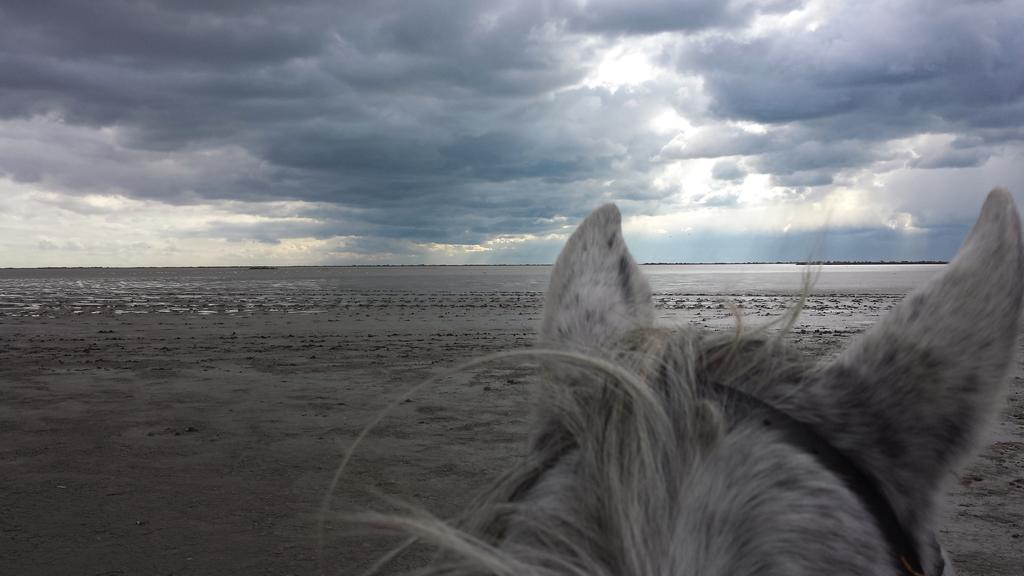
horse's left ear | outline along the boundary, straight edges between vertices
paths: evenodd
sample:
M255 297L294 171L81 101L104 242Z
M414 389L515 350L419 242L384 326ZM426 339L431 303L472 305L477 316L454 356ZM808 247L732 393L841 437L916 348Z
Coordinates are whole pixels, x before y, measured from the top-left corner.
M611 340L634 328L647 327L653 325L653 311L650 288L628 250L622 237L620 212L613 204L607 204L594 211L575 231L560 254L553 269L545 300L545 309L541 335L543 345L578 351L592 351L600 349Z

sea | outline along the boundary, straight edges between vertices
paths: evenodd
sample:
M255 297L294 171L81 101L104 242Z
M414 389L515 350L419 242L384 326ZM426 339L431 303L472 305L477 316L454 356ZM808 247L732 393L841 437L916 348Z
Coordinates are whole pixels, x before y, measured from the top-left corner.
M374 267L77 268L0 269L0 317L52 317L83 314L144 314L249 315L267 313L317 314L346 309L392 306L413 307L441 302L451 306L515 305L535 308L541 305L551 266L384 266ZM810 266L793 264L695 264L691 265L642 265L659 306L670 307L675 303L701 296L738 298L798 295L809 285L812 296L851 295L902 296L942 272L943 264L866 264Z

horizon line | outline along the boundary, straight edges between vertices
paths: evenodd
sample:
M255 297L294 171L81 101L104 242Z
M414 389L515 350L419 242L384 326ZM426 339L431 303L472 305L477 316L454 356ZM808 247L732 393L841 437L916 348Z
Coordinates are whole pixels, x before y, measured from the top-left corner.
M555 263L466 263L460 264L420 263L418 264L309 264L287 265L195 265L161 266L40 266L33 267L0 266L0 270L67 270L118 269L238 269L261 270L304 268L412 268L435 267L552 267ZM853 260L799 261L743 261L689 262L641 262L640 266L753 265L928 265L949 264L946 260Z

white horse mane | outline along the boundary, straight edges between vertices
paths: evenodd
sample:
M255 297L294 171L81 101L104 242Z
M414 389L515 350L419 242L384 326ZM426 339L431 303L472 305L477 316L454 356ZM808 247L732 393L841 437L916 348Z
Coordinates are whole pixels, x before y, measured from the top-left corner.
M903 574L878 523L861 499L818 458L748 418L739 418L710 387L725 387L756 398L804 422L873 478L915 547L926 575L952 574L952 566L933 542L935 511L945 476L968 456L999 405L1013 357L1021 305L1024 252L1017 210L1008 191L993 189L957 257L937 279L913 293L831 362L814 362L789 349L781 337L799 314L798 306L772 332L743 330L721 336L690 329L671 331L654 327L650 288L622 241L618 209L608 204L593 212L570 238L553 269L538 349L493 355L470 363L475 366L498 358L529 356L541 359L546 376L529 453L455 521L449 524L421 513L356 515L353 520L400 531L411 538L372 568L374 573L414 540L434 545L442 552L415 575L745 576L846 574L855 575Z

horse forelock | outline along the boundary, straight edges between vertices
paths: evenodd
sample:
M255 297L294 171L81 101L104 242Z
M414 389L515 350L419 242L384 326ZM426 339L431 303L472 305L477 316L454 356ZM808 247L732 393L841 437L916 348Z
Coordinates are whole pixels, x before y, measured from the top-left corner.
M457 524L465 538L477 544L436 565L436 574L494 573L493 566L484 569L483 557L504 562L510 573L561 574L659 574L680 560L679 540L698 536L680 534L685 508L694 506L694 491L716 491L700 473L727 439L729 423L722 403L705 393L711 385L723 385L778 399L794 394L813 369L808 361L784 343L782 331L771 336L764 332L715 334L694 330L637 329L618 339L596 357L620 366L636 378L618 379L583 362L548 370L529 454L474 503ZM744 453L731 442L729 450L736 455ZM726 507L736 505L726 499L719 503ZM746 536L721 534L725 538Z

